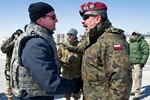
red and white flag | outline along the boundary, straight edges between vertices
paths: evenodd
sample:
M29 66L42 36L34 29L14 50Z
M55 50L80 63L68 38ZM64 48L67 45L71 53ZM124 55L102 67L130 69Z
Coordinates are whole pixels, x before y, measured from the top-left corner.
M121 45L114 45L114 50L121 50L122 49Z

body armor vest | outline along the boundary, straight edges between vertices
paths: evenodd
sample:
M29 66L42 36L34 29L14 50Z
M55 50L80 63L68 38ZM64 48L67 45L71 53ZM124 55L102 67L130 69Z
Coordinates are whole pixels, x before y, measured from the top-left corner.
M55 60L57 65L59 66L59 64L57 58L58 58L56 52L55 43L53 39L52 35L50 35L48 31L40 26L33 24L34 25L30 24L32 25L28 26L27 31L21 35L19 37L15 45L12 57L11 66L11 72L12 76L11 78L12 88L13 94L17 97L22 97L23 93L26 92L28 96L28 97L43 96L48 96L48 94L44 94L46 93L39 87L39 85L34 82L32 78L29 74L29 73L22 64L21 57L22 48L25 43L30 39L34 37L40 37L45 40L49 44L49 48L51 48L53 50L54 54L55 55L53 55L56 60Z

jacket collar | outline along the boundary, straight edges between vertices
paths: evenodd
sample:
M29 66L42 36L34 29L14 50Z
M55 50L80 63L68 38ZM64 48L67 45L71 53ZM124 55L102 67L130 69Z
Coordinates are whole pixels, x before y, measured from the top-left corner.
M42 26L36 24L32 22L30 22L32 23L28 25L26 29L27 32L34 32L32 31L36 32L49 33L51 35L55 33L53 31L46 28Z
M100 24L99 24L92 29L91 29L89 33L86 33L90 35L89 36L90 44L96 42L100 35L101 36L105 31L105 30L112 26L111 22L108 20L104 22Z

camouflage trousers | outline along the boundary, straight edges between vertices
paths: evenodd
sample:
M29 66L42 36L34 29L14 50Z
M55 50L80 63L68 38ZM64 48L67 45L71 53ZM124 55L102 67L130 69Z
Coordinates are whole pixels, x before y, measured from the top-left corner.
M141 94L141 90L142 76L142 67L141 69L140 64L135 64L133 65L132 66L132 73L133 85L133 89L132 89L135 94L136 95L140 95Z
M8 98L8 100L12 100L12 90L10 82L10 80L6 80L6 95Z

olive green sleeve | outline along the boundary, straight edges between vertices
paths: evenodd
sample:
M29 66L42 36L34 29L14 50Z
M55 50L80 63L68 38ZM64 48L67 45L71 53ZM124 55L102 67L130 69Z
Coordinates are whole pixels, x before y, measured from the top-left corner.
M89 37L85 34L82 38L78 45L79 46L70 47L72 46L66 46L66 48L69 49L67 50L71 52L83 54L83 53L89 44Z
M9 39L8 39L3 43L1 47L1 51L4 53L7 53L13 50L14 44L12 40L11 39L10 37Z

